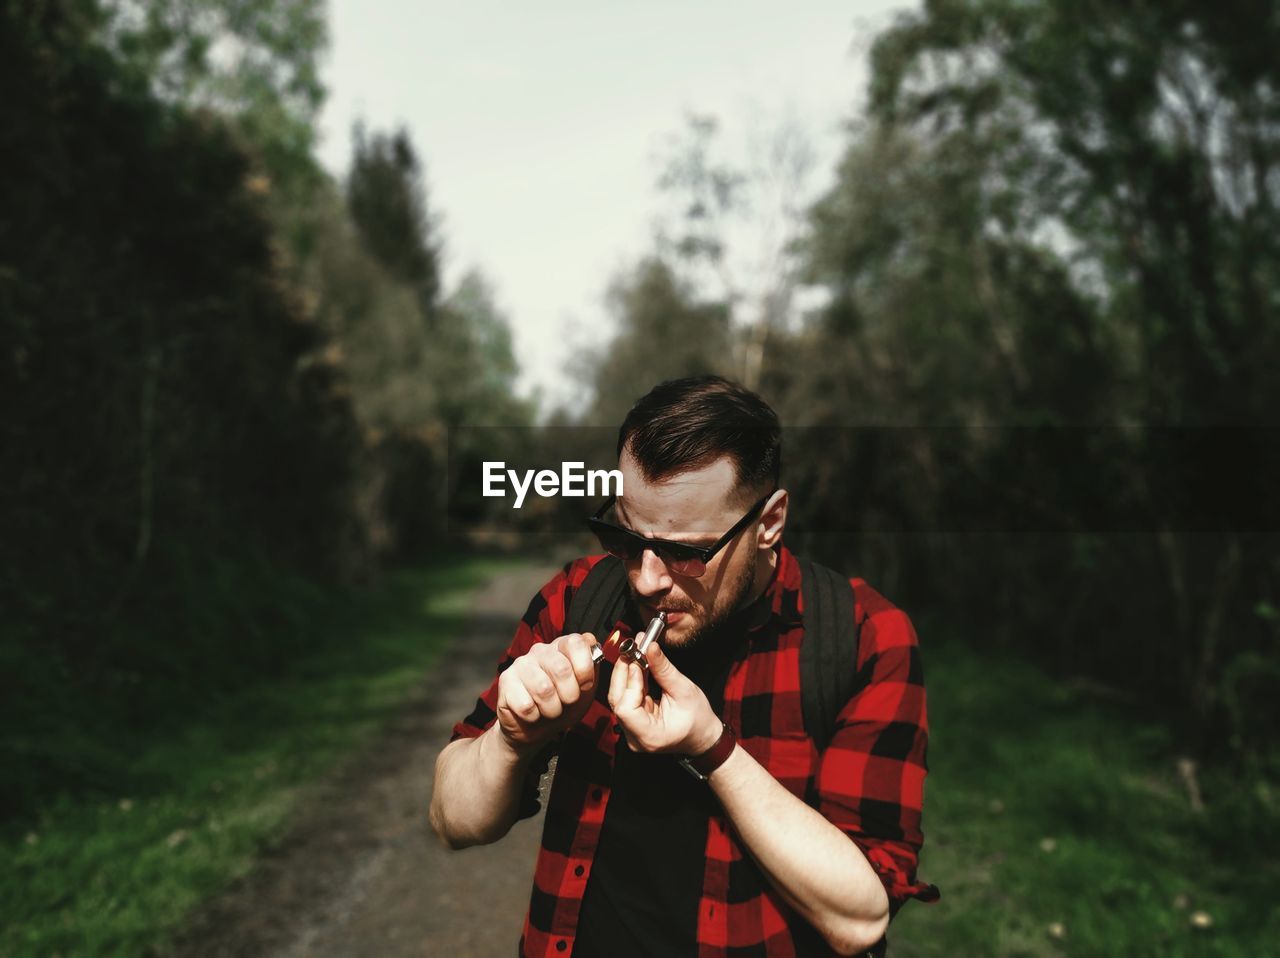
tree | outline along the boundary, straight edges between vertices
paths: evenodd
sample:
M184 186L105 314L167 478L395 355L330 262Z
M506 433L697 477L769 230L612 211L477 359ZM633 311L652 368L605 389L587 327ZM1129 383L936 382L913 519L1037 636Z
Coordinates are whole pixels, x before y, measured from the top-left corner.
M4 88L24 92L0 101L0 151L6 166L0 197L0 396L0 499L0 603L7 610L0 655L5 664L4 747L20 761L6 763L1 791L5 810L31 807L34 797L66 785L112 787L135 749L131 729L186 710L206 693L280 670L291 659L300 637L287 626L292 598L281 594L283 582L341 582L365 570L362 531L351 504L360 437L339 369L315 360L329 345L280 270L272 226L241 138L214 114L159 101L99 42L93 5L73 0L0 5L0 63Z
M533 410L514 395L518 366L514 353L509 319L498 307L494 286L478 269L472 269L464 274L442 305L438 339L435 344L433 378L439 391L438 413L447 425L497 426L523 426L531 423Z
M263 157L268 177L287 187L302 179L314 186L317 170L311 155L315 140L315 122L325 94L320 80L319 63L328 42L324 0L103 0L102 40L132 72L134 78L162 101L195 109L210 109L235 122Z
M348 381L357 415L367 433L400 429L420 429L436 421L438 395L430 364L435 345L423 316L420 298L413 286L392 276L366 245L364 234L353 224L343 199L335 189L318 193L310 216L317 229L312 255L300 271L300 281L309 294L315 318L332 339L334 348L323 360L340 366Z
M440 288L439 243L434 234L436 229L428 213L427 198L421 165L406 130L402 128L391 134L368 134L361 123L354 128L354 154L346 185L348 209L367 249L391 276L414 290L424 320L432 326L439 304Z
M1273 5L1019 3L934 1L881 35L874 44L870 120L852 147L838 186L817 213L814 266L834 295L823 324L860 362L857 386L878 408L949 421L1205 426L1270 422L1280 401L1280 384L1268 371L1280 356L1276 309L1280 134L1274 51L1280 38L1280 16ZM1070 577L1077 603L1052 632L1036 625L1042 648L1073 667L1089 668L1178 697L1193 728L1208 737L1224 718L1224 677L1271 642L1269 628L1251 609L1274 606L1275 537L1230 533L1192 536L1142 494L1143 472L1132 468L1124 478L1138 490L1130 505L1158 532L1135 540L1080 536L1039 546L1007 540L985 550L984 575L1001 577L1011 604L996 617L1028 627L1056 601L1046 583ZM1105 610L1132 639L1121 648L1086 645L1086 609ZM1011 447L973 448L974 462L994 476ZM1151 432L1135 431L1122 461L1147 462ZM978 587L955 562L948 581Z
M681 284L665 262L653 258L642 261L631 275L618 276L610 290L608 300L620 331L603 352L587 362L593 369L595 403L586 421L592 424L617 426L632 403L658 380L701 374L731 372L730 328L727 309L719 303L698 303L687 285Z
M793 317L801 263L796 244L805 225L805 195L814 159L807 137L795 120L785 120L766 131L758 131L749 147L750 161L741 167L719 157L719 121L711 115L689 115L683 135L672 139L657 183L673 206L658 230L658 254L697 297L725 303L733 329L732 370L750 388L758 385L770 339L786 330Z
M1114 373L1139 382L1131 407L1144 421L1180 424L1256 421L1280 401L1280 388L1258 360L1276 354L1275 300L1267 295L1280 278L1279 212L1280 110L1273 93L1278 70L1268 53L1280 39L1280 14L1265 0L1222 6L1185 2L1118 7L1048 0L1033 4L936 2L882 36L874 47L873 111L879 119L968 143L984 141L994 146L982 190L999 231L1048 248L1070 263L1072 278L1108 298L1105 322L1122 328L1135 346Z

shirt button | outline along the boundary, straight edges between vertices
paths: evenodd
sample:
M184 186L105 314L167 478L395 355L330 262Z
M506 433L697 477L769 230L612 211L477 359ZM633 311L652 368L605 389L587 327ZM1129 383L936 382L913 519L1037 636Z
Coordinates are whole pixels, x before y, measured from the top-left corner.
M565 951L567 947L567 942L562 939L557 941L556 946L555 945L557 951Z
M577 865L574 870L574 875L577 877L581 877L584 873L585 870L583 865Z

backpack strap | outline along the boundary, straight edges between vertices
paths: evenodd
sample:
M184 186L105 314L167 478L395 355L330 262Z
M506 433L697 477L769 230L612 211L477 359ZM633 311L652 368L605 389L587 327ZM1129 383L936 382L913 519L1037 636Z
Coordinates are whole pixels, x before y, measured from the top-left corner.
M592 632L599 642L606 638L599 633L611 626L624 614L627 598L626 571L621 561L611 556L607 556L593 566L577 589L569 596L563 633ZM564 736L563 732L545 744L531 765L529 775L533 786L523 794L518 819L536 815L548 798ZM599 688L607 689L607 682Z
M625 611L628 591L626 571L622 561L610 555L595 564L570 599L565 618L565 633L581 632L591 632L600 643L608 637L601 634L621 618Z
M803 715L806 730L821 753L830 741L838 713L854 694L857 675L856 667L860 625L856 623L853 591L847 578L832 570L807 559L799 558L804 608L804 638L801 645L799 660Z

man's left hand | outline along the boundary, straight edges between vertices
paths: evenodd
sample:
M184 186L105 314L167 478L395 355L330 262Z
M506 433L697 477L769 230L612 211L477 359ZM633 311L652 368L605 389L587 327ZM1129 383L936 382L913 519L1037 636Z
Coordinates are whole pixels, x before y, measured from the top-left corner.
M657 643L652 643L645 653L651 675L663 692L658 702L648 694L645 671L641 666L624 658L614 664L608 696L608 701L624 730L630 750L642 752L668 752L686 755L698 755L710 749L720 737L723 727L721 720L715 715L705 694L697 685L677 670Z

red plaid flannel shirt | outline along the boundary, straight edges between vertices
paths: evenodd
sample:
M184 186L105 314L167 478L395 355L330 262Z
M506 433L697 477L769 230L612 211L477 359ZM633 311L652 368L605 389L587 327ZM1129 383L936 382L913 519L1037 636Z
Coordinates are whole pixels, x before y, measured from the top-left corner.
M767 593L772 609L767 621L751 630L725 681L723 719L734 728L741 745L788 790L813 805L860 848L884 884L894 913L906 899L937 900L937 888L916 880L928 738L925 693L916 637L908 617L859 579L853 579L856 617L861 623L857 668L866 680L838 716L837 727L822 755L803 728L799 671L799 648L803 633L799 566L785 545L779 549L778 571ZM600 682L596 700L582 721L562 737L521 945L521 955L551 957L571 954L581 905L609 800L612 762L620 735L605 698L608 682ZM796 954L793 927L804 923L769 884L745 852L728 819L711 816L706 839L703 889L697 919L699 958ZM568 603L600 555L572 561L534 597L498 669L498 674L538 642L552 641L562 634ZM455 725L452 739L478 736L495 721L497 676L469 716ZM522 801L522 817L538 811L536 768L530 775Z

